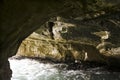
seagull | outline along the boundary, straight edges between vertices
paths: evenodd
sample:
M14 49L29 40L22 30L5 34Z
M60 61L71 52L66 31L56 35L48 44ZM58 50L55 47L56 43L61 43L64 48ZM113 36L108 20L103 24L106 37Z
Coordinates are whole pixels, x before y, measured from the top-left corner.
M110 35L110 32L106 31L99 31L101 32L97 32L91 33L101 38L101 41L104 42L104 40L108 39Z

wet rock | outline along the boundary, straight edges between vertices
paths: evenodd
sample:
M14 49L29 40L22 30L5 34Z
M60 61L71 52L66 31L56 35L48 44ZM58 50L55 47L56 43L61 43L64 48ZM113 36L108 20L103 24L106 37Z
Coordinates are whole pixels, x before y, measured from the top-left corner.
M10 79L12 76L12 72L10 68L10 65L8 61L6 61L6 63L1 67L0 68L0 79L3 80L10 80Z

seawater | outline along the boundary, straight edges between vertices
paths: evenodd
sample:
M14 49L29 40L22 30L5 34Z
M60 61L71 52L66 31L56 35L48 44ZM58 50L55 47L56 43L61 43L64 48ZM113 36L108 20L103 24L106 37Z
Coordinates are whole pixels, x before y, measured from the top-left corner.
M10 64L10 68L11 68L13 72L11 80L120 80L120 72L110 72L106 70L102 70L103 67L99 67L89 68L85 70L86 69L82 70L83 69L75 70L69 70L67 69L68 65L63 63L45 63L41 62L31 59L23 59L19 60L15 59L9 59Z

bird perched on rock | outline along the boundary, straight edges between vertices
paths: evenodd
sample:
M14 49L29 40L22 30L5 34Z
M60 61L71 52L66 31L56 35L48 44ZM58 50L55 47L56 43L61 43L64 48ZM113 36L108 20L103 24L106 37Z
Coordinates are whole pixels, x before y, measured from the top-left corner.
M101 32L97 32L91 33L101 38L101 41L104 42L104 40L108 39L110 35L110 32L106 31L99 31Z

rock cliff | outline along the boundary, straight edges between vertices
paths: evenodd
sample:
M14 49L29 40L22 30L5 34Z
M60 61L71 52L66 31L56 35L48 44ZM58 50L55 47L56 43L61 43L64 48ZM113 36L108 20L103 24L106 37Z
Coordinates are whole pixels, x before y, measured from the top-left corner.
M112 20L112 14L109 18L104 15L104 18L105 16L107 20L105 20L99 17L92 20L87 21L83 19L84 20L76 20L76 18L71 20L65 19L58 16L52 20L50 20L47 22L37 30L34 32L27 38L23 41L18 51L17 55L22 56L33 57L48 58L55 61L71 62L76 61L82 60L83 61L92 61L102 63L106 63L110 65L114 64L112 63L111 62L111 58L115 58L115 59L119 60L120 56L119 46L118 42L117 45L114 40L118 39L119 34L115 35L116 33L116 26L118 31L119 29L120 31L119 21L113 23L116 19ZM103 13L99 16L103 17ZM116 14L117 17L119 17L119 14ZM113 36L114 38L114 39L112 38ZM86 17L81 17L84 18ZM116 23L117 25L114 24ZM108 26L109 23L110 25ZM103 25L108 25L106 26Z

